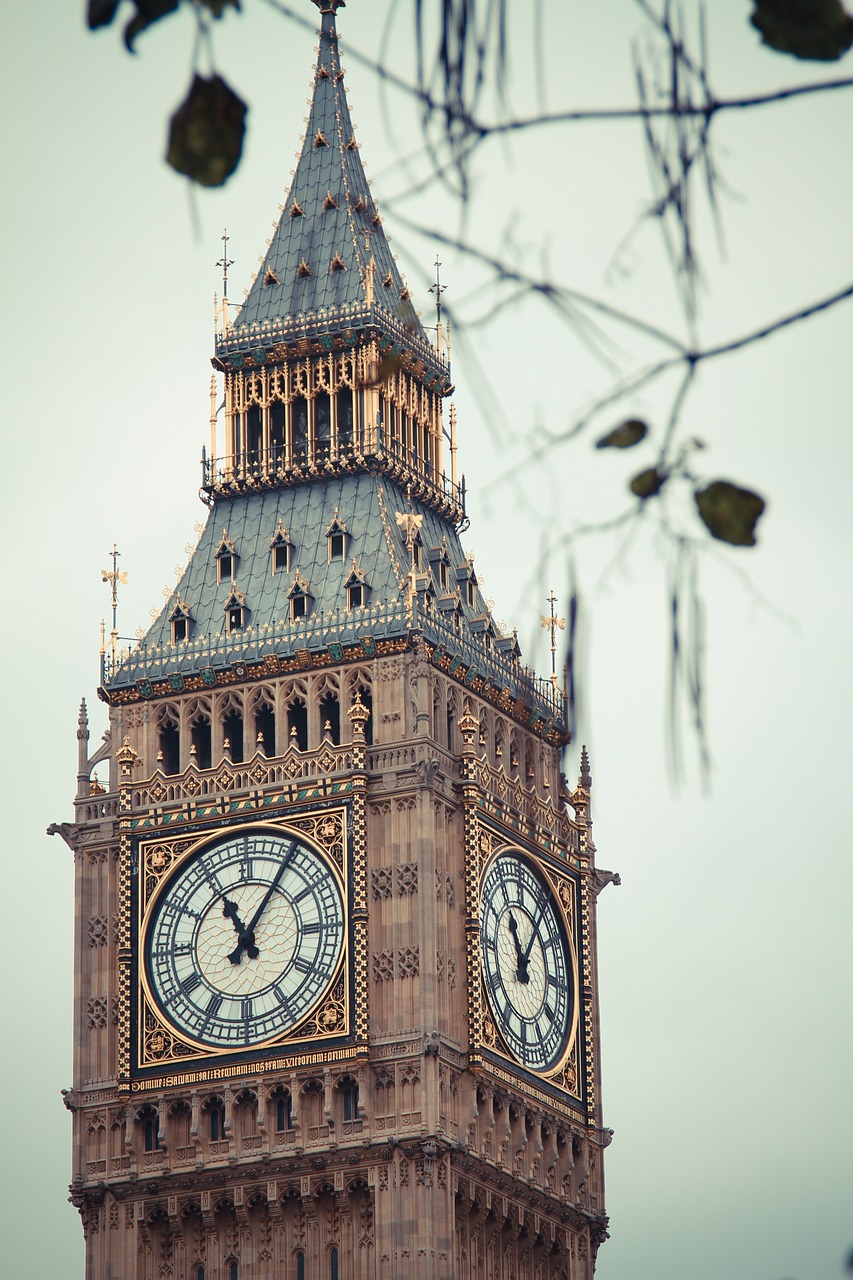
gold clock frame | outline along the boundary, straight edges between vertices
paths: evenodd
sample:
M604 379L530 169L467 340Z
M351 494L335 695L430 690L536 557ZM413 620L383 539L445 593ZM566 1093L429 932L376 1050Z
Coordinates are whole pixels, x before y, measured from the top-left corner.
M352 982L350 976L362 950L353 936L353 923L358 914L355 896L351 904L347 885L353 882L353 857L349 835L350 805L343 803L323 808L253 816L250 820L178 833L160 832L136 838L137 889L133 925L135 957L132 1007L125 1010L133 1041L133 1074L144 1073L144 1078L134 1079L131 1088L152 1087L151 1074L164 1072L172 1079L178 1070L184 1080L228 1073L224 1061L239 1058L238 1072L250 1070L245 1059L256 1056L266 1069L278 1049L290 1066L295 1060L330 1061L341 1053L352 1054L352 1046L334 1051L342 1039L350 1041L356 1032L352 995L354 985L366 985L366 974ZM201 1046L172 1025L159 1008L149 986L144 963L146 935L160 893L166 881L203 849L236 834L262 830L298 839L315 849L335 876L341 892L344 914L344 942L335 974L326 992L295 1026L263 1043L242 1049Z
M584 945L586 881L566 865L565 872L549 857L527 843L518 833L505 833L471 813L467 830L466 873L468 900L468 1006L470 1057L474 1068L484 1065L484 1054L488 1055L489 1068L494 1073L498 1063L505 1063L506 1071L496 1071L508 1082L520 1075L526 1080L535 1080L569 1095L574 1106L588 1111L595 1101L587 1096L589 1080L584 1061L584 1049L590 1042L591 1028L585 990L590 989ZM566 1047L558 1063L547 1071L539 1072L523 1065L504 1041L492 1013L484 982L480 937L483 881L489 866L500 855L517 856L531 864L552 892L556 908L561 914L569 949L574 985L574 1002L571 1027Z

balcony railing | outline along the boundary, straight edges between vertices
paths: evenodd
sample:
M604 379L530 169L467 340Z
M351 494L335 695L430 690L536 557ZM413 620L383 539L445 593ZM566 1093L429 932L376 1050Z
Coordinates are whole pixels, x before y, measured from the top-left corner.
M215 459L202 457L202 489L216 497L236 496L252 492L304 484L338 475L355 474L361 471L378 472L395 481L415 498L442 515L460 529L467 526L465 480L458 484L430 463L377 426L368 431L363 440L340 440L334 445L328 441L301 442L295 445L273 444L269 447L243 451Z

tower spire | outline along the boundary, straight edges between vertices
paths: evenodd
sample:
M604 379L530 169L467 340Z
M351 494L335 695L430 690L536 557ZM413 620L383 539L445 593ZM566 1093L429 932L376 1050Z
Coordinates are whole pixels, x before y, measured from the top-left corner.
M309 116L298 162L269 246L239 311L217 341L217 357L226 369L231 353L251 353L268 338L310 337L321 329L325 334L354 333L370 324L384 330L391 343L397 343L444 375L435 347L429 342L385 234L383 222L367 180L352 125L338 45L336 14L343 0L314 0L322 16ZM449 387L449 379L438 377L435 382ZM220 265L228 262L226 251Z

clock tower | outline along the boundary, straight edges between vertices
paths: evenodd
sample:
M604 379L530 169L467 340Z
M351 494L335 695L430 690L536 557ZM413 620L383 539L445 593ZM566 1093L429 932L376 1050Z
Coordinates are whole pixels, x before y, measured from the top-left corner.
M110 732L91 755L85 703L79 712L76 822L54 827L75 851L75 1079L64 1099L74 1119L72 1200L84 1224L88 1280L589 1280L606 1230L603 1189L595 923L596 892L613 876L594 867L588 757L573 788L559 771L567 735L562 691L523 665L516 638L496 626L460 537L467 527L465 483L457 474L453 387L441 323L429 340L391 253L353 135L334 20L343 0L316 0L322 16L313 98L300 158L268 252L236 315L224 304L214 347L210 446L202 461L207 523L171 598L135 649L104 654L99 695L109 708Z

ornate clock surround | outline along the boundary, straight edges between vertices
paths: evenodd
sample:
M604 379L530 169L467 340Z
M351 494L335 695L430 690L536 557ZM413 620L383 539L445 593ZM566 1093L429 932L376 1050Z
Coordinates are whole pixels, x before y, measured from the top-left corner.
M360 797L307 807L288 807L186 828L127 837L130 892L123 895L128 915L129 981L121 985L117 1016L128 1049L128 1077L124 1087L136 1090L251 1071L253 1062L264 1071L303 1063L330 1062L352 1056L356 1040L362 1040L366 1011L358 1000L359 1018L356 1026L356 990L367 990L366 951L356 935L363 927L359 888L364 880L363 842L354 837L361 823L354 821L354 808L361 809ZM148 907L161 885L200 852L228 837L261 830L296 839L303 845L316 848L335 869L344 888L345 925L342 957L329 990L296 1025L263 1047L206 1049L184 1040L164 1018L151 997L145 978L143 925Z
M503 831L495 820L485 821L472 805L466 805L466 876L469 983L468 1004L470 1059L472 1069L487 1067L490 1074L510 1086L521 1078L526 1091L550 1106L556 1106L580 1123L589 1124L595 1112L594 1081L587 1068L590 1058L592 1029L590 1000L591 979L587 927L588 913L586 877L569 862L569 851L554 854L529 840L517 831ZM567 1047L554 1068L540 1072L531 1071L515 1057L496 1024L486 990L481 951L480 925L482 906L481 894L484 876L496 857L513 854L533 866L558 903L566 930L573 969L575 1010Z

